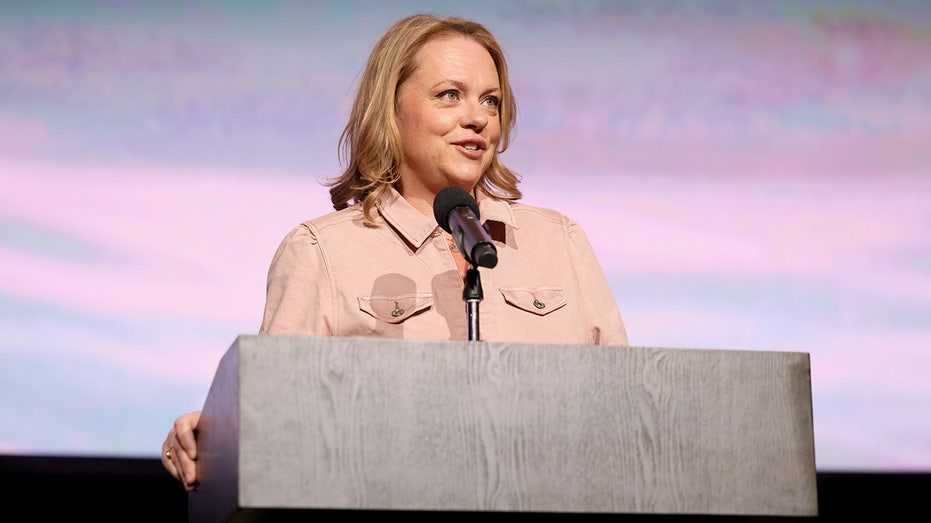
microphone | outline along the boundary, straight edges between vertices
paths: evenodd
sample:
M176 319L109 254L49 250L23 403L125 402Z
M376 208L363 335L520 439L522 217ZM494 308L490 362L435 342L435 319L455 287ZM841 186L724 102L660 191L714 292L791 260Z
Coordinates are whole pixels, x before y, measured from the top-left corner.
M496 249L488 233L480 223L478 206L474 198L466 191L459 187L451 186L443 189L436 196L434 202L434 215L441 228L452 235L460 251L471 265L492 268L497 265L497 254Z

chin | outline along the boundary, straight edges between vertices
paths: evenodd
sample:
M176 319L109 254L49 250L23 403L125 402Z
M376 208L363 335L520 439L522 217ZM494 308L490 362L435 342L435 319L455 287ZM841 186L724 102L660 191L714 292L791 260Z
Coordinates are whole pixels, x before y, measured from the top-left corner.
M482 170L470 170L467 172L462 173L458 176L454 178L455 182L459 185L471 187L476 185L482 178L485 171L484 169ZM453 182L453 179L449 180Z

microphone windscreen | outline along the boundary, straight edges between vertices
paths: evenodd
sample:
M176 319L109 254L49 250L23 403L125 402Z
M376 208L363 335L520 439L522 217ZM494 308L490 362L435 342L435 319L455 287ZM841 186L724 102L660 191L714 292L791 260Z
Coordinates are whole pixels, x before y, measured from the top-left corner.
M435 197L433 206L435 219L442 229L449 233L451 230L449 223L449 215L452 210L459 207L469 207L478 219L479 217L479 211L477 203L473 197L466 191L459 187L453 186L449 186L440 191Z

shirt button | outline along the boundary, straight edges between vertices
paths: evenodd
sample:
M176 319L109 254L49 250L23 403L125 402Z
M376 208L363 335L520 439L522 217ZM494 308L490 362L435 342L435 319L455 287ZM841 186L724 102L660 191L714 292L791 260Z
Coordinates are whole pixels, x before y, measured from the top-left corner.
M541 309L545 308L546 305L542 302L536 299L533 302L533 304L536 308Z
M404 313L404 309L400 308L399 304L396 300L395 305L395 309L391 311L391 315L396 318L402 316Z

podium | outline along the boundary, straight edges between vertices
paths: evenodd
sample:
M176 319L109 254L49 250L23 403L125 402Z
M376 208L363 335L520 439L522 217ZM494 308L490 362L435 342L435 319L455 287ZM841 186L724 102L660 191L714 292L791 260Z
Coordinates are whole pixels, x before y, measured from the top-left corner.
M199 427L198 488L189 494L189 516L192 523L300 520L322 515L416 514L437 517L468 512L477 516L694 515L805 518L817 515L817 502L809 354L788 352L395 340L391 339L240 335L222 357L203 408Z

